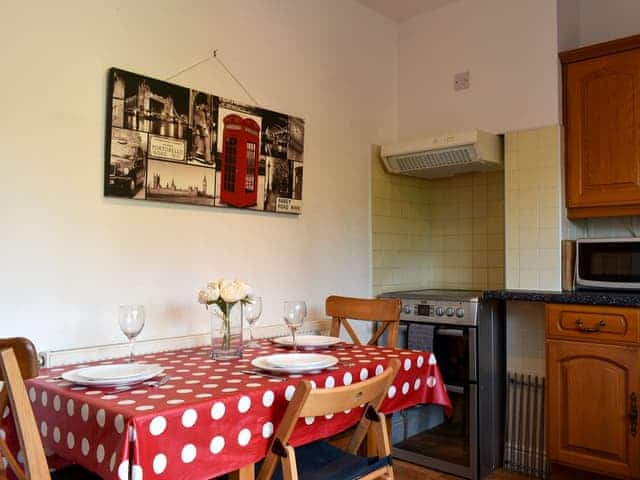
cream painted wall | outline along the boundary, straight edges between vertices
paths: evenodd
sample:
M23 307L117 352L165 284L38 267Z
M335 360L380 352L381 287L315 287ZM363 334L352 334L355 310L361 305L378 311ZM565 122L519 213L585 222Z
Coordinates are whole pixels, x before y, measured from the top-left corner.
M1 36L3 74L0 80L2 166L4 185L0 192L2 235L0 287L0 314L3 336L29 335L41 350L124 341L115 319L118 303L142 302L148 309L148 324L140 337L144 339L203 332L208 330L207 315L195 302L195 291L210 278L221 276L242 277L266 298L262 324L280 323L281 306L284 299L307 299L312 319L323 316L323 299L330 293L365 295L370 294L370 144L396 136L396 25L354 2L305 0L135 1L71 0L61 3L27 1L3 3ZM263 106L303 117L306 121L304 188L304 213L300 216L280 216L104 198L102 194L104 152L106 71L111 65L163 79L209 54L214 48ZM211 61L177 78L176 83L244 101L249 101L217 63Z
M563 51L575 48L580 45L580 5L583 0L557 0L557 15L558 37L558 50Z
M617 0L613 1L593 0L557 0L558 22L558 43L559 51L567 50L624 37L640 33L640 3L636 0Z
M461 0L416 17L402 24L399 35L399 138L407 138L431 133L479 128L497 132L510 131L558 123L558 79L556 9L555 0L536 1L524 0ZM453 77L456 72L470 71L471 89L453 91Z
M615 39L640 33L640 2L636 0L617 0L613 1L591 0L579 0L580 38L580 45L587 45ZM568 0L557 0L561 2Z

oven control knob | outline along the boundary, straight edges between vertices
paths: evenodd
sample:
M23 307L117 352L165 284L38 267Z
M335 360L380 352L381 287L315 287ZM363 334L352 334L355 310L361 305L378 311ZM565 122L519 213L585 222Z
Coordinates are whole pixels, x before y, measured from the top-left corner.
M444 313L444 308L440 306L438 306L435 311L436 315L439 316L443 316L445 312Z
M412 309L411 310L411 305L404 305L403 309L404 313L409 314L410 314Z
M458 318L463 318L464 316L464 308L460 307L456 309L455 313Z
M450 317L454 315L455 312L453 307L448 307L446 310L446 315Z

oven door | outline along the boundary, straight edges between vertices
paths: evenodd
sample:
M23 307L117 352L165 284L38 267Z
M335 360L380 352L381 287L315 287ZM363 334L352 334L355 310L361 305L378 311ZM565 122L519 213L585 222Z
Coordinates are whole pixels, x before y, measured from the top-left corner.
M468 327L437 326L434 331L433 344L433 352L436 358L441 373L446 384L457 385L465 385L470 382L477 382L476 347L476 327Z
M452 403L453 413L448 419L444 414L442 407L434 405L422 405L394 414L392 418L392 453L394 457L431 468L443 471L469 479L477 479L477 385L470 384L463 386L447 385L447 390Z

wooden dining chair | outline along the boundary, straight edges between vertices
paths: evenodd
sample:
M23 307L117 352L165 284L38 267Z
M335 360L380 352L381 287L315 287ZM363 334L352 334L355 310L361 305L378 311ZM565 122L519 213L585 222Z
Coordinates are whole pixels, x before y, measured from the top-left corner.
M0 392L0 413L8 405L10 405L20 446L24 457L24 471L9 449L4 439L0 439L0 451L7 461L8 466L19 480L98 480L99 477L77 465L73 465L50 473L40 435L25 385L24 380L37 376L39 372L38 357L33 343L27 338L14 338L0 339L0 380L4 381L4 386Z
M37 376L39 372L39 366L38 359L35 347L29 339L20 337L6 338L0 339L0 350L12 349L18 369L17 374L22 379L28 379ZM12 470L19 480L25 480L25 475L23 471L15 457L9 449L4 439L0 437L0 454L6 459L8 467ZM3 412L9 403L8 388L6 387L0 391L0 412ZM0 380L5 380L5 374L3 369L0 373ZM0 427L2 427L2 419L0 419Z
M28 396L17 357L13 349L3 349L0 353L0 365L4 382L3 390L8 398L15 421L16 430L24 457L24 473L17 464L8 450L3 453L7 458L12 469L18 478L30 480L51 479L46 458L35 418Z
M313 389L310 381L302 381L298 384L294 395L275 434L268 453L260 468L257 480L302 480L348 479L371 480L375 478L386 479L394 479L390 455L390 443L384 415L378 410L386 396L387 392L397 373L400 363L398 359L392 359L387 369L381 374L365 381L347 386L328 389ZM324 441L319 441L293 449L288 443L298 420L304 417L313 417L336 413L355 408L364 405L364 413L358 424L346 450L342 450ZM370 427L375 433L377 452L373 457L363 457L356 454ZM282 469L277 469L279 461Z
M362 345L363 343L349 322L349 319L378 322L376 331L366 344L375 346L383 333L387 331L386 346L395 347L397 343L401 305L400 299L366 299L336 296L331 296L326 299L325 309L328 316L332 317L332 321L330 333L331 336L339 336L341 326L343 326L355 344Z

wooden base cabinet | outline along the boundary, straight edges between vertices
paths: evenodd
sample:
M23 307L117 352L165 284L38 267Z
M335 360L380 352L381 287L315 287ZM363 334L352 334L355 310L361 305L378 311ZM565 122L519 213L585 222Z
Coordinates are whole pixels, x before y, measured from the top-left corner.
M547 448L549 460L580 469L626 479L640 478L640 437L638 433L638 407L640 391L640 348L636 345L598 343L594 341L601 334L599 328L606 329L607 320L597 321L593 326L582 318L597 318L596 308L562 305L547 305L547 317L546 362L548 387L547 396ZM572 331L565 339L553 326L558 324L558 318L574 318L584 336L578 339ZM610 308L602 307L602 318L613 316ZM637 314L636 309L628 309L633 319ZM584 315L580 315L580 308L585 308ZM616 316L621 309L613 309Z

